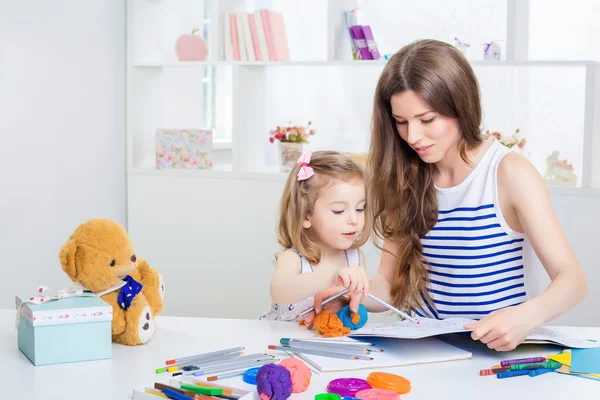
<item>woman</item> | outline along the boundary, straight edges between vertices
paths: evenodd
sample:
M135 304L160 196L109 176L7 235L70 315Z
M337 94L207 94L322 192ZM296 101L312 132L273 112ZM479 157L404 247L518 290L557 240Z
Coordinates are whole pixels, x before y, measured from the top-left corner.
M370 177L367 208L374 219L374 234L384 242L379 269L370 284L370 292L401 309L410 310L417 316L435 318L463 317L479 320L465 326L473 338L498 351L511 351L537 327L567 312L586 296L587 288L585 277L557 220L541 176L528 160L506 148L493 138L486 138L481 133L481 107L478 82L467 60L452 45L432 40L423 40L405 46L388 61L380 77L375 93L369 161ZM527 242L531 245L552 280L546 291L537 297L528 298L524 282L523 250ZM362 301L371 312L388 311L368 298Z

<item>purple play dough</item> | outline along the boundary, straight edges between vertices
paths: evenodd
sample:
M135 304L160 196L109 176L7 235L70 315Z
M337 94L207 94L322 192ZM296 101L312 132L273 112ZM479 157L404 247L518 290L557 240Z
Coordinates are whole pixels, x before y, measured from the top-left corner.
M256 379L258 396L263 400L285 400L289 398L292 392L292 383L290 371L283 366L276 364L267 364L259 368Z

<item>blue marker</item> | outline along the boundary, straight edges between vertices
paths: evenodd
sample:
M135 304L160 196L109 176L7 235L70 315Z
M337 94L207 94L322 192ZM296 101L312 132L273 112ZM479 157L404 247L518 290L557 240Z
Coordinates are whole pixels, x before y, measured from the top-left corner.
M177 392L173 390L168 388L164 388L163 391L164 394L168 397L172 399L179 400L190 400L190 397L184 395Z

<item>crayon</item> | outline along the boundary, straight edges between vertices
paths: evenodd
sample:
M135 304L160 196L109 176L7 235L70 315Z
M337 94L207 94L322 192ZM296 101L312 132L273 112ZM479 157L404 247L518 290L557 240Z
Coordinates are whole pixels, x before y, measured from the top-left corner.
M510 378L511 377L525 375L529 375L530 370L514 370L516 371L511 371L501 372L496 375L498 379Z
M501 361L501 365L502 367L506 367L515 364L528 364L546 362L547 360L546 358L542 357L536 357L532 358L517 359L511 360L505 360Z
M545 373L554 371L558 368L540 368L542 369L531 370L529 371L529 375L530 377L534 377Z

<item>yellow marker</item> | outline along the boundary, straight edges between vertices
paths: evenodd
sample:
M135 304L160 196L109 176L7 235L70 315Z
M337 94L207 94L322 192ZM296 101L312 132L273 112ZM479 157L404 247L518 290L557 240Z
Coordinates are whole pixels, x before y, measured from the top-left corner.
M169 398L165 394L158 390L149 388L146 388L145 391L147 393L155 396L165 398Z
M175 372L179 370L179 367L178 366L175 366L167 368L167 371L170 372Z

